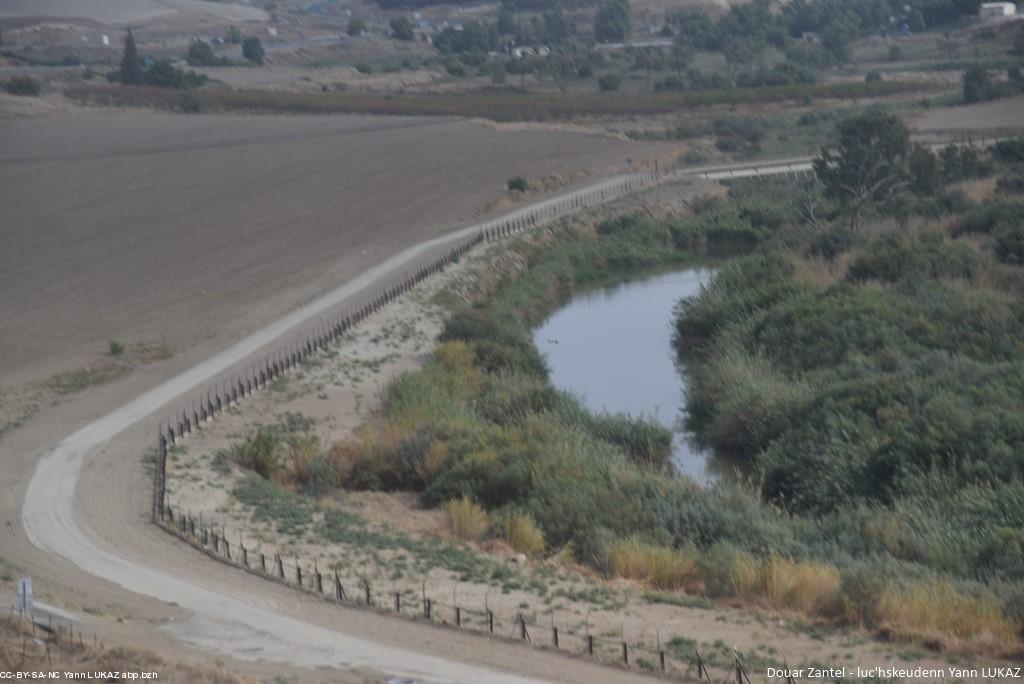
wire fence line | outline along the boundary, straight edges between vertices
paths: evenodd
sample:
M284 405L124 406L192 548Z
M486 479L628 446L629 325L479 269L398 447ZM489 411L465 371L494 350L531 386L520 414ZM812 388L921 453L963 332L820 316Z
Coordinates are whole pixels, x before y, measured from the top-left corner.
M502 610L490 605L486 597L481 605L459 600L450 585L430 587L424 579L418 591L411 589L381 588L364 577L343 576L338 563L321 568L319 562L285 557L272 546L266 546L258 539L247 544L243 534L203 520L202 516L169 504L164 507L165 517L159 524L166 531L214 559L262 578L346 607L365 609L509 642L516 642L606 664L632 668L671 679L712 681L708 663L698 648L683 656L676 647L670 653L658 633L652 640L630 639L621 631L618 635L592 632L588 617L584 622L560 620L552 613L546 617L524 610ZM737 682L750 681L738 651L732 665Z
M85 635L80 625L76 626L73 620L45 611L27 613L11 604L5 614L9 625L19 621L27 624L27 630L23 636L18 669L23 670L38 670L44 656L48 667L54 667L51 646L59 647L71 652L84 653L89 647L99 654L107 651L106 644L94 633L90 636ZM16 647L8 650L10 656L16 651ZM30 635L31 643L26 642Z

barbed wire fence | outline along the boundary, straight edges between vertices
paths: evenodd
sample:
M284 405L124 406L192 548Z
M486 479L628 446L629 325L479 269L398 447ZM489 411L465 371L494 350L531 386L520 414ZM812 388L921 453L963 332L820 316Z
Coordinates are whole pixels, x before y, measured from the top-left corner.
M675 648L671 654L658 633L653 640L631 639L621 629L618 635L592 631L589 619L570 621L559 619L554 612L545 616L525 609L511 610L495 608L485 596L482 605L459 599L452 585L431 586L423 579L418 592L411 588L381 587L365 577L349 575L341 562L326 565L292 556L287 558L275 547L256 537L247 540L243 532L205 521L202 516L167 503L161 527L207 556L255 575L330 602L450 628L508 642L517 642L611 665L636 669L676 680L711 680L709 664L697 648L683 658ZM736 653L734 663L737 680L746 673L740 654Z
M37 669L45 659L47 668L62 664L60 660L55 658L54 650L63 649L71 653L84 653L89 649L96 653L102 654L108 650L104 641L94 632L87 636L81 626L71 619L48 612L27 612L14 605L9 605L4 615L0 612L0 619L6 619L9 624L22 623L25 627L19 654L16 644L9 644L8 649L8 656L16 656L21 669Z

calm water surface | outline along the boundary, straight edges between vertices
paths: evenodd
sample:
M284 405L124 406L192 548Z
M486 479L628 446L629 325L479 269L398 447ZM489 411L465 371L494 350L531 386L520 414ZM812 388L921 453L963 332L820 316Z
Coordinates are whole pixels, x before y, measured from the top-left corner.
M711 455L696 447L681 425L681 418L686 399L686 379L676 366L672 338L673 308L679 299L697 294L702 284L710 280L713 271L693 269L653 275L606 288L579 293L535 331L535 344L548 359L553 385L580 396L589 408L596 411L619 412L654 418L673 430L673 459L677 469L701 482L713 482L719 475Z

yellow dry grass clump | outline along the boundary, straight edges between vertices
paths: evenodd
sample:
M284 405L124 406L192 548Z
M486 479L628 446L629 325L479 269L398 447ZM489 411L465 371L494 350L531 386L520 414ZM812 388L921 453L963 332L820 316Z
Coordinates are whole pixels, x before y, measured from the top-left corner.
M489 520L487 512L478 504L467 496L462 498L449 500L443 507L448 516L450 526L453 533L457 538L472 541L478 541L486 534L489 528Z
M666 548L645 544L635 539L631 539L614 544L608 551L608 559L615 574L622 577L644 581L659 589L692 589L700 584L700 574L696 560L692 555Z
M776 556L771 556L759 560L745 554L736 554L731 570L731 580L737 596L760 602L777 609L798 611L813 614L833 605L840 586L840 575L838 570L830 564L811 561L795 561Z
M965 647L988 647L998 649L1012 649L1019 646L1017 627L1006 616L994 596L972 596L961 591L947 581L935 580L916 584L908 588L897 588L891 585L883 591L878 608L878 619L881 625L901 637L915 639L934 639L947 642L949 637L961 643L946 645Z
M507 524L506 537L510 545L518 552L531 556L541 555L545 548L545 540L542 532L528 515L522 514L516 514L510 518Z

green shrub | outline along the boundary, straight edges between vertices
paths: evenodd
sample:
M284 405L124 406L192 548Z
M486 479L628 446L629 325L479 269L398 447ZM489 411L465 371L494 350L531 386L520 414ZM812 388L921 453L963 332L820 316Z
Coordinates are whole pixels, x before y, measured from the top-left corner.
M1013 226L1006 226L998 230L994 236L994 250L998 259L1004 263L1020 266L1024 264L1024 224L1018 223Z
M610 92L619 90L622 80L621 75L614 73L609 74L604 74L598 78L598 86L602 92Z
M526 192L529 188L528 180L521 176L516 176L509 179L507 183L507 188L509 191L520 192Z
M243 57L248 60L256 64L263 64L265 56L265 51L258 36L251 36L242 40L241 44Z
M39 81L29 76L13 77L2 84L3 89L10 94L22 96L38 96L41 92L41 86Z
M281 464L281 459L283 448L282 439L279 433L269 427L261 426L247 435L241 444L234 446L232 455L236 463L245 468L252 470L262 478L269 479L276 473Z

